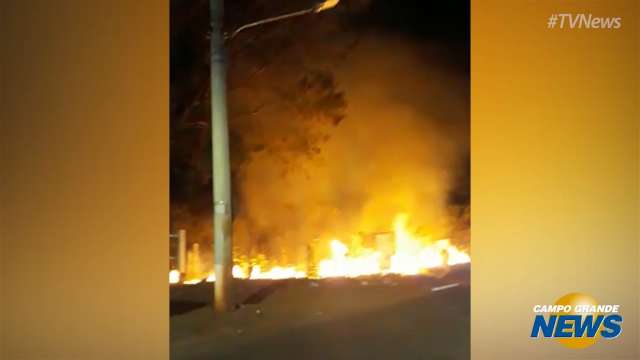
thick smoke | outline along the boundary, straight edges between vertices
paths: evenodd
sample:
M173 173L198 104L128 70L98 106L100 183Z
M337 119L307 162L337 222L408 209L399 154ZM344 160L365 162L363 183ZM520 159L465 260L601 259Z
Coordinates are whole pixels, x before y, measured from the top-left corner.
M465 75L450 71L438 52L423 45L419 47L409 42L382 36L364 37L334 72L339 86L345 93L348 106L345 120L333 130L331 137L323 147L319 156L304 162L293 172L284 172L282 163L267 153L257 154L247 166L239 190L243 195L242 211L237 215L233 239L243 253L265 252L273 257L284 249L290 259L303 259L306 245L314 239L325 240L335 237L348 240L352 234L390 231L394 215L403 212L410 216L410 223L436 238L451 236L455 219L451 214L449 198L469 151L468 79Z

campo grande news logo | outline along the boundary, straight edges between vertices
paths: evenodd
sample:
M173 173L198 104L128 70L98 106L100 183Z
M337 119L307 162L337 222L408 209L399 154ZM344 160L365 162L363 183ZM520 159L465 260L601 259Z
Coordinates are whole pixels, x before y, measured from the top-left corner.
M617 338L622 332L623 317L620 313L620 305L606 305L598 304L594 298L588 295L580 293L571 293L561 297L552 305L536 305L532 308L535 315L530 338L556 338L560 343L569 348L578 349L584 348L594 345L599 338L609 340Z

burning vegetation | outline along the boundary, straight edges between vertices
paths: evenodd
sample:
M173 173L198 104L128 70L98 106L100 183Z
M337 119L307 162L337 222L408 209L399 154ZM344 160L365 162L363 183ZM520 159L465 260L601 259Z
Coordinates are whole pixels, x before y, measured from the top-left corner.
M366 237L354 235L349 243L336 239L331 239L322 243L328 244L329 256L316 261L314 254L320 241L315 241L308 246L307 262L300 264L281 263L273 264L262 255L248 260L238 257L234 262L233 277L243 279L273 279L351 277L392 274L403 275L427 274L431 270L471 262L467 249L461 249L451 244L448 239L434 240L429 236L412 231L408 224L407 214L399 214L394 219L392 232L373 234ZM196 246L187 257L191 258L183 283L192 284L204 281L215 282L215 273L205 273ZM179 283L182 275L176 270L172 270L169 275L169 283Z

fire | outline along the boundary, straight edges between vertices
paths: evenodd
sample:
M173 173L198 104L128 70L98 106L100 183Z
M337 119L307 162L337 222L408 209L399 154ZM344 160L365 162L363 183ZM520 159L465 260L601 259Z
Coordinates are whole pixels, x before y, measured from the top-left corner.
M467 263L471 260L469 254L453 245L446 239L434 241L428 236L421 235L409 228L407 214L398 214L393 221L393 246L384 246L378 243L377 248L370 248L359 245L350 247L338 239L333 239L329 241L330 256L318 262L315 277L323 278L340 277L355 277L382 274L415 275L428 273L431 269ZM242 279L274 279L305 278L309 275L295 266L275 266L266 271L262 270L261 265L237 264L232 267L232 277ZM170 273L170 283L179 283L181 274L174 269ZM191 279L182 283L187 284L200 283L204 279ZM215 274L211 273L206 279L207 282L215 282Z
M244 269L238 265L234 265L232 268L232 276L235 278L239 278L243 279L247 278L247 275Z
M192 280L187 280L183 281L183 284L191 285L200 283L201 281L202 283L202 279L190 279Z
M179 283L181 275L179 271L177 270L171 270L169 273L169 280L170 284L174 284Z
M263 272L258 264L252 268L250 273L248 275L245 267L238 265L234 265L232 269L232 277L239 279L277 279L300 278L306 278L306 273L298 270L294 267L284 267L276 266L269 270L270 271ZM215 282L216 278L215 274L211 272L206 279L206 282Z
M338 240L335 239L330 242L331 254L331 258L320 261L318 268L318 274L320 278L345 276L352 277L377 274L381 272L380 261L381 254L376 252L356 257L348 257L348 247Z
M251 279L276 279L299 278L305 278L307 274L303 271L296 270L296 267L285 267L275 266L270 270L266 272L262 272L260 266L256 265L253 268L249 277Z
M377 274L389 274L410 275L423 274L434 268L471 262L469 255L450 244L448 239L432 242L429 237L423 237L412 233L408 228L408 215L400 214L395 219L393 224L395 243L394 253L389 258L389 265L385 268L384 253L370 249L361 249L362 255L354 256L349 256L347 246L338 240L333 239L330 243L331 249L331 258L319 262L319 277L353 277Z

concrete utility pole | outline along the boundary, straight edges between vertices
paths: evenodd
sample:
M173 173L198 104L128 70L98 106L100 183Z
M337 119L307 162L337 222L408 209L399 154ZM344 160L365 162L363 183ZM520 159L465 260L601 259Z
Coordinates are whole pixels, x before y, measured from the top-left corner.
M187 251L186 248L186 230L183 229L179 229L176 234L169 234L169 239L176 242L175 249L175 254L171 258L175 259L175 264L177 269L182 276L186 273Z
M211 92L211 129L212 151L213 191L214 214L213 222L215 264L214 269L216 277L214 299L214 309L219 312L231 310L232 304L231 284L232 280L232 250L231 223L232 219L231 198L231 185L227 115L226 92L226 70L224 46L224 36L222 31L223 19L223 0L209 0L210 10L211 38L210 62Z
M186 230L180 229L177 234L177 238L178 242L177 247L177 265L178 271L182 274L186 274L186 252L187 254L186 245Z
M231 311L233 306L232 285L232 233L231 185L226 94L226 69L224 45L225 37L222 31L224 9L222 0L209 0L211 35L210 65L211 87L211 129L212 151L213 193L214 214L213 223L215 264L214 269L216 277L214 299L214 310L219 311ZM227 38L231 39L243 30L261 25L312 13L316 13L330 9L336 6L340 0L324 0L311 8L254 22L240 27L230 34Z

